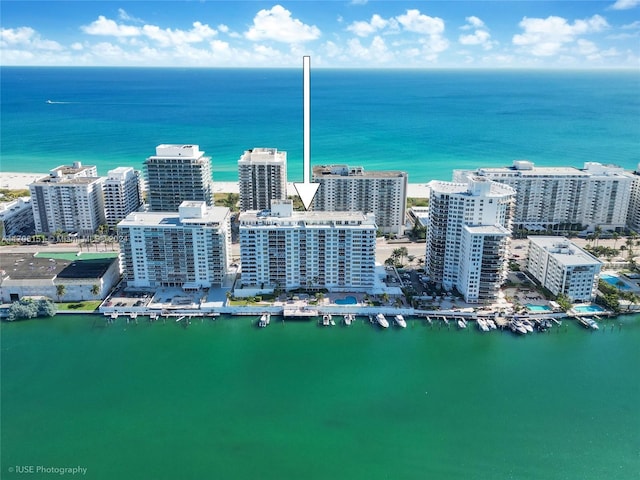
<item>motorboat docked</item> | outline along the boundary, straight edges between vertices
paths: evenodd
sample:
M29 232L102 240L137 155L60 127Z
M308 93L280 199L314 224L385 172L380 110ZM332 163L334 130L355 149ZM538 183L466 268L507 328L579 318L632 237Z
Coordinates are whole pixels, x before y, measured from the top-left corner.
M259 327L263 328L270 324L270 314L268 313L264 313L260 318L258 324Z
M388 328L389 324L387 320L383 314L382 313L378 313L376 316L376 322L383 328Z
M524 326L528 333L529 332L533 332L533 324L528 319L524 319L522 320L521 321L522 325Z
M343 318L344 318L344 322L346 326L350 326L353 321L355 320L355 316L352 314L345 314Z
M335 325L335 323L332 318L332 315L328 314L324 314L322 318L322 325L325 326Z
M581 324L587 328L595 330L599 330L599 326L597 323L593 318L589 317L579 317L578 319Z
M544 332L546 331L552 327L552 322L548 319L544 318L539 320L536 324L537 331Z
M460 318L457 320L457 324L459 328L463 329L467 328L467 323L465 319L464 318Z
M478 327L481 331L486 332L490 330L486 320L481 318L477 318L477 323Z
M528 331L522 323L516 319L514 319L509 322L509 326L514 333L523 334L523 335L527 333Z
M396 324L402 328L406 328L407 325L405 320L403 316L399 314L394 317Z
M497 326L494 320L492 319L487 319L485 320L488 327L492 330L496 330L497 328Z

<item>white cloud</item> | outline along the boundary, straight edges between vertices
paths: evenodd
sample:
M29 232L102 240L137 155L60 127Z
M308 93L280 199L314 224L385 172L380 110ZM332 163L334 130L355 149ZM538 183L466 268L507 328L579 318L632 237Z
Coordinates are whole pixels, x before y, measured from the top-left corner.
M396 19L406 31L428 35L441 35L444 31L444 21L438 17L431 17L420 13L420 11L416 9L410 9L403 15L397 16Z
M44 39L32 27L20 27L16 28L2 28L0 31L0 47L5 48L11 48L39 50L50 51L59 51L63 50L62 45L55 41Z
M84 49L83 45L79 42L74 42L70 47L71 49L76 51L80 51Z
M287 43L299 43L317 39L321 34L320 30L314 25L306 25L298 19L292 18L290 11L279 5L276 5L269 10L264 9L259 11L253 20L253 24L245 34L246 38L253 41L268 40L272 40Z
M347 55L353 59L366 61L367 63L378 64L383 64L390 61L393 57L393 56L386 45L384 39L379 36L375 36L369 46L363 46L359 39L354 38L348 41L347 46Z
M512 41L514 45L523 47L534 56L551 56L559 53L565 45L574 42L577 36L589 33L599 32L608 27L607 21L599 15L583 20L577 20L571 25L564 17L550 16L545 19L524 17L519 25L525 32L521 34L514 35Z
M120 8L118 10L118 18L121 20L137 23L146 23L142 19L129 15L124 9Z
M178 45L203 42L208 40L217 35L217 31L207 25L200 22L194 22L192 29L187 31L183 30L162 29L153 25L146 25L142 27L142 33L147 37L157 42L162 46Z
M465 18L466 22L467 20L467 25L466 25L460 28L463 30L470 30L474 28L481 29L479 28L484 28L485 26L484 22L479 18L475 16L470 16Z
M636 29L640 28L640 19L639 21L635 21L630 24L626 24L621 27L623 29Z
M578 39L576 43L578 48L578 52L582 55L592 55L598 52L598 49L595 43L591 41L583 39Z
M369 22L365 21L357 21L348 26L346 30L350 31L356 35L361 37L365 37L376 32L377 31L382 29L389 25L389 20L385 20L379 14L374 14Z
M475 45L482 46L485 50L489 50L493 48L493 42L490 40L491 36L483 21L477 17L473 16L469 17L466 17L467 24L461 27L461 29L466 31L475 29L474 33L460 35L458 40L461 45Z
M612 5L611 5L610 9L617 10L624 10L631 9L639 5L640 5L640 0L618 0Z
M132 37L141 35L141 31L139 27L119 24L113 20L108 19L104 16L100 15L97 20L88 25L82 26L81 30L86 33L92 35L123 37Z

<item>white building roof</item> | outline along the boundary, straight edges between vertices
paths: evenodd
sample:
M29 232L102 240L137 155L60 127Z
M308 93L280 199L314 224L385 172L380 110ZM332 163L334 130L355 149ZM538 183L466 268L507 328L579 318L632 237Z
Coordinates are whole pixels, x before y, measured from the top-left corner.
M559 263L566 266L579 266L598 265L603 263L595 257L572 243L567 239L563 237L532 236L528 238L530 242L545 250Z

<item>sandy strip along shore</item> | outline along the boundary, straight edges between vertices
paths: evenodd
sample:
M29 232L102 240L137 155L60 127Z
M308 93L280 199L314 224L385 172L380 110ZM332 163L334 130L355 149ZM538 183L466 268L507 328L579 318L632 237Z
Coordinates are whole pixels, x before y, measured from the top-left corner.
M4 188L13 190L24 189L28 188L28 185L40 178L47 176L47 173L33 173L11 172L0 172L0 188ZM426 183L408 183L407 196L417 198L428 198L429 193L429 189ZM237 182L220 182L214 181L214 192L219 193L239 193L239 186ZM287 187L288 195L296 195L297 193L292 182L288 182Z

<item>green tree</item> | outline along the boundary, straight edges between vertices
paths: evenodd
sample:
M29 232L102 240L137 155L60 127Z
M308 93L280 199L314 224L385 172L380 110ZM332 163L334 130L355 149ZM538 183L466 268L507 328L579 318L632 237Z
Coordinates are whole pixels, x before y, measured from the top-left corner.
M58 284L57 286L56 284L56 294L58 298L59 303L62 296L63 297L65 295L66 291L66 286L62 284Z
M93 284L91 288L91 294L95 296L99 295L100 291L100 286L97 284Z

